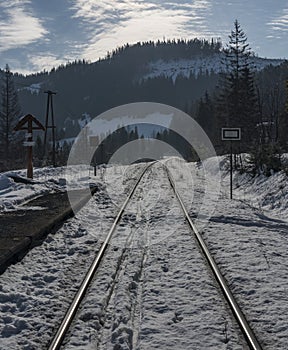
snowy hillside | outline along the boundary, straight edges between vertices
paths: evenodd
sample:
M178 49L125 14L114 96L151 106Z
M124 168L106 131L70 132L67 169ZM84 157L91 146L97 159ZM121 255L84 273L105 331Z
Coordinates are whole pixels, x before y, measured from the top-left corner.
M212 72L219 73L225 69L223 62L224 54L213 54L215 55L204 57L199 56L192 59L183 59L167 61L161 60L150 62L148 65L148 73L144 76L144 80L158 77L163 76L167 78L172 78L174 83L178 76L182 76L188 78L193 75L205 74L207 72L209 75ZM253 65L258 72L269 65L275 66L279 65L285 60L275 59L265 59L257 57L251 57L251 64L253 68Z
M249 174L245 173L241 174L238 172L234 172L233 177L233 196L237 201L241 201L247 204L259 212L272 218L277 218L283 220L288 221L288 197L287 184L288 178L284 171L280 171L268 177L264 175L260 175L253 177ZM224 168L228 169L227 164L224 156L218 157L223 173L223 177L222 190L225 196L229 197L229 185L230 177L227 169L225 172ZM211 177L215 171L216 158L211 158L206 161L206 165L209 170Z

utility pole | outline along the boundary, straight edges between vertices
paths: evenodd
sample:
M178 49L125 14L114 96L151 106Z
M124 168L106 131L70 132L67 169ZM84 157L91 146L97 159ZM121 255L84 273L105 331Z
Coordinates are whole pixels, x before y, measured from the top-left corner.
M230 199L233 199L233 162L232 158L233 156L232 141L230 141Z
M6 68L5 76L6 80L6 131L5 136L6 154L7 159L9 162L9 71L7 66Z
M43 93L47 93L47 100L46 117L45 126L44 145L44 156L46 152L47 134L48 129L51 128L52 130L52 161L53 167L56 167L56 162L55 155L56 151L55 146L55 126L54 119L53 100L53 95L57 95L55 94L57 93L50 90L48 90ZM51 125L49 125L49 113L51 107Z
M286 101L285 105L286 113L288 113L288 78L286 81Z
M232 201L233 197L233 153L232 142L234 141L241 140L241 128L228 128L226 127L221 129L222 135L222 141L230 141L230 198Z

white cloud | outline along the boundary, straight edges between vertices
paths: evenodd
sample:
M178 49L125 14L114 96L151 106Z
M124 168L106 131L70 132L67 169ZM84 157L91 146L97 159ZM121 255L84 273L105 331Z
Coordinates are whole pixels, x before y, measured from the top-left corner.
M197 0L187 1L182 3L177 1L166 1L140 0L136 1L126 0L118 1L120 0L73 0L74 4L71 9L75 10L74 18L80 18L94 22L98 22L102 20L117 18L122 19L128 18L132 15L136 15L141 13L145 16L147 11L156 10L160 11L163 10L178 10L195 11L206 10L211 7L211 0Z
M63 64L67 63L68 59L64 58L60 58L56 55L50 52L45 52L45 53L29 55L27 57L29 63L25 65L29 67L26 69L30 72L38 72L44 70L49 71L53 68L55 67L55 68Z
M79 58L83 58L94 61L101 57L105 56L107 52L127 43L131 44L141 41L178 38L202 38L221 37L225 43L237 16L244 30L247 34L252 48L259 50L258 54L266 56L272 52L274 57L287 57L287 45L284 39L288 30L288 15L287 0L279 0L272 2L268 0L233 0L229 0L229 7L226 0L60 0L0 0L0 63L3 67L7 61L23 71L49 70L54 66ZM272 51L271 42L275 38ZM282 41L276 39L282 36Z
M21 7L24 5L32 3L31 2L31 0L2 0L1 3L1 7L5 9Z
M284 32L288 31L288 9L286 8L285 8L280 16L277 17L267 23L273 31L277 31Z
M0 10L2 6L2 13L0 21L0 52L6 51L6 50L14 48L18 48L36 41L40 39L47 34L46 30L41 24L40 20L28 13L22 5L28 2L23 2L17 1L13 1L8 4L5 2L0 5Z
M206 22L207 14L210 10L211 6L211 2L207 0L184 1L180 3L177 1L165 1L159 2L154 0L146 1L134 1L126 0L118 1L104 0L100 1L92 0L75 0L73 7L75 11L74 17L83 20L82 24L88 31L89 38L86 45L83 45L83 57L92 61L105 54L118 46L128 43L132 43L149 40L156 40L164 38L210 37L212 33L208 32ZM92 23L95 27L90 27Z
M132 13L136 13L140 11L143 11L152 7L159 7L148 2L140 1L134 1L126 0L120 1L112 0L74 0L75 4L71 7L76 11L73 17L78 18L82 18L89 21L94 22L98 22L115 17L122 19L126 18Z

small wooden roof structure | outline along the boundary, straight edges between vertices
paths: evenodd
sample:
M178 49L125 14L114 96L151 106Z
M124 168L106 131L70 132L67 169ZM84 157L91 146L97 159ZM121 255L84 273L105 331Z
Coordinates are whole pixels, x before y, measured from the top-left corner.
M14 131L25 130L29 128L29 124L32 126L32 123L36 124L32 127L33 129L34 130L41 130L45 131L45 127L41 124L41 122L36 119L32 114L27 114L21 118L16 126L15 125ZM27 126L24 125L27 124Z

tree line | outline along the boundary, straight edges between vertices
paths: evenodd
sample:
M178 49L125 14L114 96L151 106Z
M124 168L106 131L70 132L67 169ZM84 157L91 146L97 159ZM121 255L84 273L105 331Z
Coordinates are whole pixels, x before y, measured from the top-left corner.
M278 67L268 67L257 74L249 58L252 54L247 38L237 19L229 37L229 43L225 49L225 60L226 70L221 74L216 91L211 96L206 92L199 102L195 116L214 144L218 154L228 153L230 145L226 141L222 141L220 131L222 127L241 127L242 134L241 141L234 142L234 151L240 155L235 157L235 166L243 168L240 153L249 153L249 169L254 173L264 172L267 176L273 171L278 171L283 167L281 154L288 151L288 141L287 137L288 131L288 65L287 61Z
M138 43L133 45L125 45L107 54L106 58L93 63L82 60L75 61L51 70L25 77L18 74L12 75L8 65L2 73L1 86L0 126L1 140L1 170L24 165L25 153L22 143L25 135L12 132L19 115L33 113L44 123L43 107L45 103L42 93L34 93L20 87L25 85L43 81L42 89L49 89L59 91L57 97L62 101L55 107L59 117L56 123L58 140L75 136L79 133L80 129L77 119L83 112L87 112L93 117L113 107L132 102L147 101L165 103L185 111L198 121L210 138L218 154L223 154L228 151L226 143L221 141L221 127L242 127L242 141L235 143L235 152L240 155L235 158L235 165L241 167L241 153L245 152L250 154L252 172L263 171L268 174L272 169L277 170L282 168L281 154L287 151L287 133L288 129L287 116L287 94L288 66L287 61L277 67L269 66L257 73L251 60L254 54L248 44L247 36L236 19L230 35L228 44L224 49L220 40L174 40ZM195 57L195 55L210 56L224 51L223 70L221 74L212 71L186 77L179 75L176 80L162 76L146 79L139 79L145 72L145 66L148 62L159 59L166 60ZM153 136L181 149L187 160L195 159L195 154L179 137L168 130L162 130ZM132 135L130 129L109 137L105 144L105 148L110 155L116 144L122 144L136 137L146 137L135 131ZM71 146L66 140L56 144L58 164L65 164ZM35 153L36 165L42 165L44 152L42 139L39 135L36 140Z

